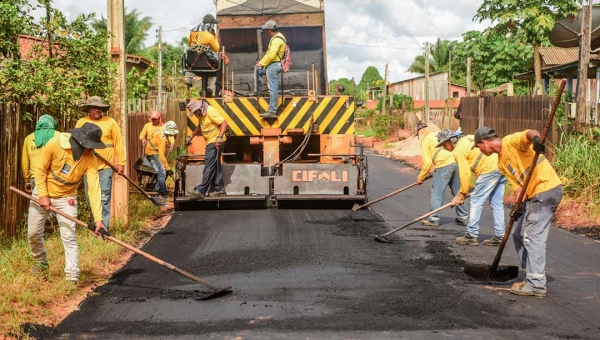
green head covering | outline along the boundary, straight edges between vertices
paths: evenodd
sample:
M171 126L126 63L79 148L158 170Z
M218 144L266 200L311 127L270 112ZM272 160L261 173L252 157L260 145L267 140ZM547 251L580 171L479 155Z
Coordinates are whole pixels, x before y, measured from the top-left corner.
M57 123L55 119L51 116L46 114L41 116L36 124L36 128L34 132L34 136L35 142L37 147L45 146L48 141L54 136Z

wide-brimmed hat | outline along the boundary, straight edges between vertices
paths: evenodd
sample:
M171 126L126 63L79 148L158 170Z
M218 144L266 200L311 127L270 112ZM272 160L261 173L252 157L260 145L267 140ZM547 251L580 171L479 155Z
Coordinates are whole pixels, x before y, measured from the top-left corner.
M176 135L180 132L179 131L175 122L173 121L167 121L163 126L163 134L168 135Z
M441 130L438 134L438 143L435 148L440 147L447 141L451 141L452 142L452 146L454 147L459 139L463 136L461 132L456 131L454 132L449 129Z
M204 101L200 99L201 100L192 99L194 100L190 100L186 107L187 107L191 114L192 114L196 111L202 108Z
M220 22L211 14L206 14L203 18L203 23L206 24L217 24Z
M476 130L474 134L474 143L471 149L473 149L482 141L493 137L497 137L495 130L489 127L484 126Z
M90 106L91 107L97 107L101 108L103 112L107 112L110 107L110 105L104 103L101 97L97 96L92 96L87 99L85 103L79 105L79 107L81 111L85 112L89 111Z
M71 136L74 138L76 142L84 148L91 149L103 149L107 147L101 140L102 134L102 130L96 124L90 123L85 123L79 128L75 128L70 130Z

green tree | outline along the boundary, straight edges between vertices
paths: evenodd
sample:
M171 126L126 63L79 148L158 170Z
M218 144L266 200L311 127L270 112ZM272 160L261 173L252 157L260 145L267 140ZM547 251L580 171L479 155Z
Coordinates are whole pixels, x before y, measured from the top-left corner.
M341 94L345 94L354 95L353 90L354 89L355 91L356 84L354 84L353 80L345 78L341 78L337 80L333 80L329 82L329 94L335 94L335 87L336 85L343 86L345 91L341 91Z
M446 72L449 70L450 52L457 48L458 41L442 40L439 37L436 42L430 46L430 51L429 72L433 73L438 72ZM421 74L425 74L425 55L421 55L417 56L407 71Z
M378 70L375 66L369 66L365 71L362 76L358 86L360 93L360 98L366 98L366 93L368 92L368 88L371 87L381 85L383 84L383 79L380 74Z
M34 7L25 0L4 0L0 2L0 58L19 58L19 54L18 35L30 32L33 25L33 16L27 15Z
M527 71L533 52L532 48L526 43L526 39L522 33L505 35L491 31L484 32L470 31L463 34L463 41L455 49L453 61L453 70L459 78L466 78L466 59L471 56L471 73L473 89L482 89L495 87L508 82L514 82L514 75ZM527 84L523 82L516 82L515 89L516 94L527 94Z
M491 20L495 26L489 29L499 34L517 34L519 30L524 33L527 42L533 46L534 51L535 89L536 93L540 93L542 88L541 61L539 51L539 47L548 40L547 36L549 31L553 28L556 21L570 14L574 14L578 10L580 1L576 0L483 0L482 4L479 8L474 18L480 22L484 20Z
M136 9L128 12L126 9L125 19L124 17L125 35L125 45L126 53L131 54L136 54L144 49L144 41L148 35L148 31L153 24L150 17L141 17L142 14ZM92 27L98 32L103 34L107 32L107 22L106 18L102 16L99 20L94 20L92 23Z
M20 6L17 11L23 18L13 21L18 25L24 22L28 24L20 27L30 32L35 32L44 37L52 32L52 45L54 52L50 57L47 44L36 44L28 55L21 56L21 60L16 58L4 60L0 69L0 101L35 104L41 107L51 114L79 117L80 113L75 106L86 96L98 95L110 100L112 82L116 69L108 60L106 46L109 35L96 32L89 27L94 15L81 15L69 23L61 12L50 7L48 2L48 8L51 20L36 24L30 20L32 10L42 6ZM14 49L14 46L8 46L8 50ZM15 6L23 5L13 2Z

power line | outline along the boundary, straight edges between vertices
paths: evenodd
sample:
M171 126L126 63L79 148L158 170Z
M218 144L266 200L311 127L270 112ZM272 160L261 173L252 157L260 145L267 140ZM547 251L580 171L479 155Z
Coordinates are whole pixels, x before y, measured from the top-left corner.
M356 46L367 47L382 48L389 49L408 50L412 50L419 51L423 49L421 48L408 48L391 46L387 46L369 45L352 43L342 42L326 42L329 44L336 44L351 45Z

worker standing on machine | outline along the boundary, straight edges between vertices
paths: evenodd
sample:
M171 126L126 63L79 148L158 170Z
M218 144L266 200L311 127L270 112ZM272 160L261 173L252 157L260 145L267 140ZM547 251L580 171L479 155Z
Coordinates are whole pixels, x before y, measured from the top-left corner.
M219 22L212 14L206 14L203 19L202 24L191 30L189 38L189 44L190 48L199 54L202 61L197 61L203 68L214 69L218 68L220 61L220 46L216 34L215 25ZM208 76L206 96L211 98L217 94L216 87L217 74L213 76ZM193 78L193 74L186 74L186 78Z
M268 111L259 115L264 118L277 118L277 105L278 99L279 77L282 71L281 61L285 55L286 49L286 39L279 31L274 20L268 20L261 28L267 31L271 39L270 40L266 54L263 57L255 66L255 91L259 96L262 91L262 76L267 75L267 83L270 97Z

